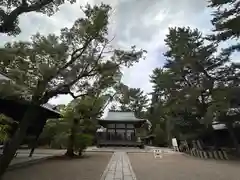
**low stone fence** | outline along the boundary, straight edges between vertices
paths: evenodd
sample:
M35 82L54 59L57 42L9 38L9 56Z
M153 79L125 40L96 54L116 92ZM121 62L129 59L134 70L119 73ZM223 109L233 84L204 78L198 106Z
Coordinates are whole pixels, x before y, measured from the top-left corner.
M200 150L193 148L190 150L185 152L188 154L192 156L198 157L204 159L209 159L224 160L229 160L229 157L226 151L222 150L218 150L208 151Z

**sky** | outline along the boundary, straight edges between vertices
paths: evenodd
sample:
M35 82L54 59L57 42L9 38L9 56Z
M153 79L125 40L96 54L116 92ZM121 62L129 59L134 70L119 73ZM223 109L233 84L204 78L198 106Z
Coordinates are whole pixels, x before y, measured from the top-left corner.
M123 71L123 82L130 87L140 88L147 93L151 91L152 88L149 79L153 69L162 66L165 60L162 54L164 53L166 48L164 42L165 37L168 32L168 27L183 26L188 26L192 28L197 28L204 33L210 32L213 27L210 22L211 18L211 9L207 8L207 0L183 0L179 1L173 0L77 0L77 3L72 5L67 3L61 6L59 11L51 17L38 13L28 13L20 16L20 27L22 31L21 34L16 37L10 37L6 35L0 34L0 44L15 40L26 40L30 38L30 36L38 32L42 34L55 33L59 33L60 29L66 27L71 27L75 20L83 15L79 7L87 3L92 5L101 3L110 4L113 9L110 19L109 32L109 36L116 36L113 42L113 46L126 48L135 45L139 48L144 49L148 51L146 59L141 61L130 68ZM50 100L50 103L55 104L65 104L71 101L71 97L67 95L68 96L60 96ZM239 55L235 55L233 60L239 59Z

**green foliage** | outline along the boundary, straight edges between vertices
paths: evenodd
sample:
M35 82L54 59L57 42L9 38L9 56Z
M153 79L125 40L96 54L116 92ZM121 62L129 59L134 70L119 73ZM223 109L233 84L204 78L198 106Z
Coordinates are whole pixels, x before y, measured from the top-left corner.
M73 148L80 148L76 146L80 145L77 140L81 135L81 134L95 135L97 122L96 118L100 117L102 113L104 104L106 103L106 98L104 95L99 97L89 96L84 96L80 98L75 99L66 106L62 111L63 118L58 120L48 120L46 125L41 135L40 140L41 143L46 144L53 148L66 148L69 143L69 137L72 136L74 141Z
M216 0L210 0L209 2L209 6L213 8L214 8L214 10L212 22L215 27L214 31L218 32L217 39L217 40L224 41L230 38L239 38L240 34L240 29L238 25L239 25L240 21L240 17L239 13L240 11L240 7L239 5L240 1L238 0L220 0L222 1Z
M81 126L81 123L89 121L100 116L106 105L109 101L105 99L111 99L111 95L108 94L108 90L118 85L121 74L120 69L124 66L130 67L135 63L142 59L145 52L144 50L137 50L135 46L125 50L119 49L113 49L110 45L111 41L108 35L109 12L112 8L108 5L101 4L93 6L87 5L81 9L85 16L76 20L71 28L62 28L60 35L50 34L44 37L38 33L30 38L32 39L27 42L20 41L7 43L0 50L0 71L7 75L10 80L1 80L0 92L2 98L15 98L26 100L35 105L40 105L48 102L51 98L61 94L69 94L75 99L80 99L79 106L68 106L65 113L63 110L64 117L63 124L66 122L69 135L73 134L73 126ZM23 127L20 131L21 136L16 137L11 143L19 143L26 133L29 123L32 119L26 119L21 121ZM91 125L90 131L93 131L95 123L87 123ZM31 114L30 110L26 110L27 115Z
M103 95L102 90L113 87L119 83L120 70L124 66L129 67L143 58L145 51L139 50L134 46L125 50L112 48L108 33L109 13L112 8L108 5L101 4L93 6L87 5L82 9L85 16L76 20L71 28L62 28L60 35L49 34L48 36L43 36L38 33L31 38L28 42L21 41L8 43L0 49L0 71L4 73L10 79L7 81L0 80L0 95L5 98L18 98L26 100L35 106L47 103L52 98L61 94L69 94L75 99L87 96L94 97L98 97ZM2 157L0 164L0 176L6 170L17 149L24 138L31 122L37 115L29 107L26 111L20 124L21 127L9 143L9 147L14 147L10 151L6 151ZM76 120L75 116L86 117L87 120L97 117L102 110L95 111L90 115L85 113L89 110L79 108L80 113L76 114L72 111L68 112L70 128L69 133L69 139L73 140L78 126L84 119ZM41 7L40 11L48 14L52 14L51 9L54 9L65 1L60 1L54 5L50 3L49 10ZM6 28L3 21L3 15L8 18L1 8L1 27ZM20 9L22 9L21 5L17 1L12 4L12 0L10 4L10 9L20 5ZM0 4L7 7L6 1ZM37 3L38 5L42 3L47 1L42 1ZM13 17L12 23L15 21L16 17ZM91 105L91 110L95 107ZM17 30L14 27L13 31ZM16 13L17 16L21 14Z
M39 138L39 144L44 146L47 145L52 148L57 148L66 147L66 142L65 144L64 136L68 137L66 136L69 134L69 130L70 126L69 122L64 119L51 119L47 121L42 133L41 134Z
M45 103L51 98L60 94L69 94L76 98L86 95L91 95L100 90L111 87L116 83L117 77L121 75L120 68L123 66L130 66L141 59L145 51L141 50L136 50L135 46L128 50L124 51L120 49L112 49L109 44L107 28L108 22L108 14L111 9L108 5L101 4L100 6L92 6L88 5L82 9L86 17L77 19L71 28L62 28L60 36L52 34L45 36L39 34L33 35L30 42L15 42L5 44L5 47L0 49L1 60L0 61L0 71L6 74L12 81L1 81L1 87L3 96L15 96L30 100L34 100L36 104L41 104ZM11 87L11 91L5 90Z
M222 1L216 0L210 0L209 3L209 7L212 7L214 11L213 14L212 24L214 25L214 30L212 31L217 32L209 37L211 38L209 39L220 42L221 41L225 41L230 39L234 39L238 40L240 36L240 26L239 28L240 20L240 1L238 0L220 0ZM240 51L240 43L237 42L235 45L231 45L227 49L226 48L224 52L229 54L235 51Z
M118 110L126 112L134 112L134 113L137 118L146 119L147 117L147 113L148 103L149 101L147 95L139 88L130 88L127 86L123 84L120 84L117 88L116 86L117 91L115 99L114 99L117 104L112 106L110 109L110 110L114 111L118 111ZM139 131L138 135L144 137L142 136L146 136L149 131L151 127L151 123L147 122L137 131Z
M67 148L68 138L69 134L66 132L60 132L58 133L54 136L52 141L51 144L51 148L60 149Z
M119 92L116 98L116 101L120 103L120 107L119 107L121 111L133 111L138 118L143 118L144 116L144 111L146 111L148 104L148 99L146 94L139 88L130 88L125 85L121 85L123 86L119 89Z
M0 127L0 142L2 142L6 141L9 137L8 131L10 127L8 127L10 126L6 124L2 124L5 119L5 116L4 118L2 114L0 118L0 124L1 122Z
M11 35L15 35L20 33L21 31L22 30L18 27L19 23L18 17L23 14L25 13L34 12L40 12L49 16L53 15L55 12L59 10L59 6L67 2L70 2L71 4L76 2L76 0L43 0L39 1L31 0L2 0L0 3L0 33L7 33Z
M153 133L155 134L154 143L153 141L154 145L161 146L165 146L167 143L167 139L166 134L159 124L157 125L156 126Z
M9 117L5 116L4 114L0 114L0 142L4 142L8 140L10 135L11 128L11 124L12 125L17 122L15 121Z
M169 136L182 137L193 133L198 134L205 130L206 126L211 126L213 121L217 119L228 111L229 108L236 107L240 104L238 99L233 92L237 92L239 79L238 76L239 72L239 68L237 64L229 63L230 59L230 54L223 52L217 53L218 46L214 43L208 42L197 29L183 28L170 28L169 33L165 40L168 49L164 56L167 58L163 68L156 68L151 77L151 82L153 85L152 101L150 110L150 119L154 125L160 123L166 129L165 133ZM221 121L225 122L228 120L223 118Z
M88 146L92 145L93 140L93 136L92 136L88 134L77 134L75 140L75 148L77 151L81 151L85 150Z

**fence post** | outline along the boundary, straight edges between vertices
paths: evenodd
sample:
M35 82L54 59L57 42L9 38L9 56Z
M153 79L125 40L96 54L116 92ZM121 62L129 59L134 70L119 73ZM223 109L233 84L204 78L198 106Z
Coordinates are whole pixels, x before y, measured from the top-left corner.
M207 153L208 152L204 151L203 152L204 159L207 159L208 158Z
M208 151L208 154L209 158L213 159L211 158L213 158L213 154L212 151Z
M223 154L221 149L220 151L219 149L218 153L221 160L224 160Z
M228 156L226 152L226 151L223 150L223 152L222 150L223 156L225 160L229 160Z
M217 150L216 152L215 150L213 153L215 159L219 159L218 154Z

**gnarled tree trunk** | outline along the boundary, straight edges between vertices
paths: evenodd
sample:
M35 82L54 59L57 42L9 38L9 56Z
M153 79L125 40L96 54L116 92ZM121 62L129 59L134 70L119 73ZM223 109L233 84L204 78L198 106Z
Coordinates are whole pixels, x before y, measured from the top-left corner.
M13 136L11 140L10 139L8 145L4 151L4 152L0 159L0 177L2 177L2 176L8 167L16 152L26 135L27 130L29 127L32 120L36 119L36 118L38 115L38 111L37 106L36 106L32 105L34 106L29 107L24 114L24 115L19 126L19 127Z

